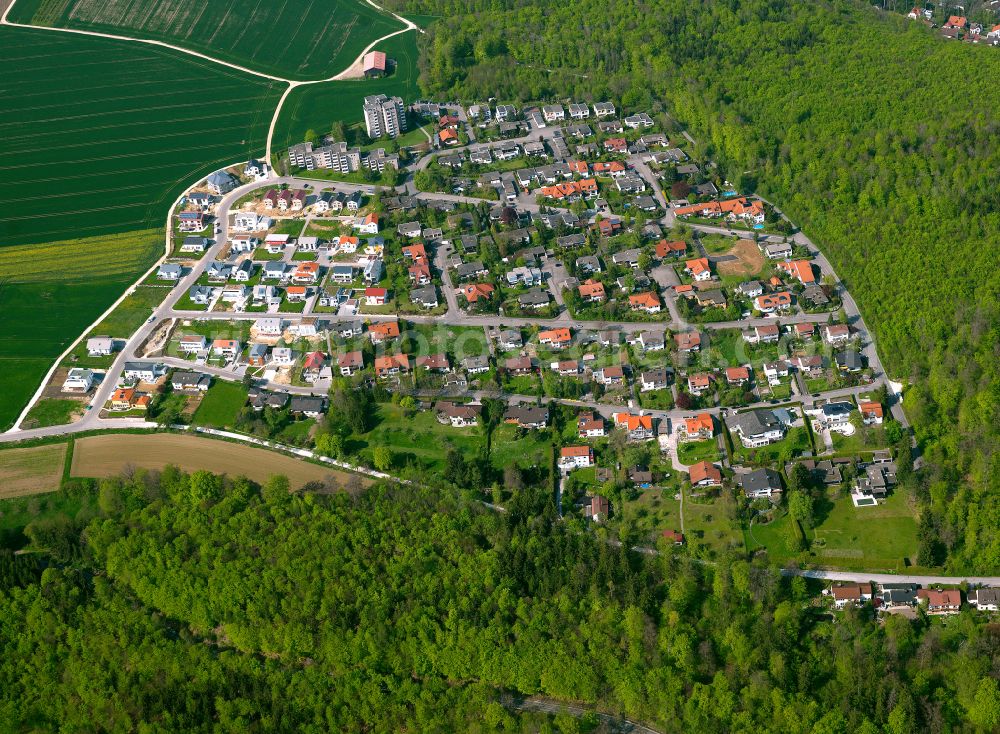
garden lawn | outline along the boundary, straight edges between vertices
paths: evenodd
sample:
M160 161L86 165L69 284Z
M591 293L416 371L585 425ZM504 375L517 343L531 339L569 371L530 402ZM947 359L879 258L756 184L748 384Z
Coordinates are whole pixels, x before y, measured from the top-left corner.
M855 508L850 498L845 496L835 501L819 503L816 514L817 522L815 529L806 529L806 534L811 542L811 549L801 558L809 564L837 568L877 571L902 571L907 567L904 559L914 559L917 551L917 522L903 492L899 491L890 495L885 502L876 506ZM786 539L790 518L786 514L767 526L753 526L749 539L751 547L765 547L773 563L782 564L799 556L789 551Z
M736 548L742 551L745 546L735 512L735 503L730 495L723 494L709 503L694 503L688 496L684 505L685 532L687 544L698 557L713 559L730 548Z
M657 488L638 491L636 498L623 500L621 508L612 508L612 514L618 520L632 525L644 543L654 544L664 530L680 530L680 502L673 497L677 490L671 487L663 490ZM616 516L616 510L621 511Z
M186 0L151 5L123 0L19 0L11 14L11 20L18 22L97 31L160 40L204 53L210 56L273 75L300 80L328 78L348 67L373 40L403 27L400 22L361 0L299 0L294 3L260 3L255 0L214 0L210 3Z
M377 409L378 422L374 429L362 435L352 434L347 439L348 448L371 460L373 448L386 445L393 453L395 467L401 467L412 461L422 469L442 473L448 449L454 448L467 458L475 456L484 445L485 439L481 427L469 428L456 428L439 423L432 411L420 411L407 418L399 406L382 402Z
M237 416L247 400L247 390L242 384L216 380L206 393L193 417L193 423L215 428L225 428L233 425Z
M808 428L803 427L794 427L789 429L785 436L781 441L762 447L754 449L743 447L737 435L732 433L732 437L734 449L734 463L745 462L756 465L775 464L782 465L792 458L812 449L809 438Z
M678 445L678 458L681 463L690 466L701 461L708 461L713 462L719 460L719 454L716 438L706 440L687 442L680 442Z

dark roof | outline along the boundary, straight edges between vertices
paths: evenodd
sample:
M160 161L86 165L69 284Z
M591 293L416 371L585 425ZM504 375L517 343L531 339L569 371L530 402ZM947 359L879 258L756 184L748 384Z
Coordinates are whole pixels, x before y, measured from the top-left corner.
M780 475L773 470L766 468L761 468L745 474L741 475L739 479L740 486L748 493L755 493L763 490L770 489L773 491L781 491L782 487Z

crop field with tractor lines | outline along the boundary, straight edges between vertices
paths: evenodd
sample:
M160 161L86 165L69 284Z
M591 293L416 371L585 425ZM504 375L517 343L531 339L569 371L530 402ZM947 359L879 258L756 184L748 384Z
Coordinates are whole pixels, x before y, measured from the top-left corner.
M262 153L270 117L280 93L280 85L170 51L126 42L4 27L0 29L0 62L5 70L3 89L5 102L0 113L0 192L6 205L0 217L0 247L125 232L163 225L169 205L196 176L208 174L217 167Z
M404 27L399 21L361 0L286 0L265 4L257 0L216 0L207 3L196 0L177 0L167 3L151 3L138 0L18 0L9 19L19 23L95 31L168 42L255 70L285 78L304 80L328 78L350 65L371 41Z

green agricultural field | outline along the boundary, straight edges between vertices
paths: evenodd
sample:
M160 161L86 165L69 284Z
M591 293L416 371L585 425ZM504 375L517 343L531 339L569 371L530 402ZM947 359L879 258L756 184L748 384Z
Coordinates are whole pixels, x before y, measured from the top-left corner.
M187 184L225 164L262 153L267 127L282 87L223 67L146 45L27 29L0 27L0 61L4 69L4 103L0 109L0 194L8 205L0 215L0 306L4 327L0 340L0 430L10 426L54 359L154 261L163 248L162 231L168 209Z
M246 404L247 396L247 390L242 384L216 380L206 393L193 418L194 423L215 428L232 427L241 408Z
M0 27L0 61L4 69L4 104L0 112L0 191L6 206L0 217L0 246L28 244L152 229L163 226L169 206L186 185L224 164L245 159L263 150L270 117L283 86L185 55L147 45L36 30Z
M283 152L291 145L303 141L307 131L312 130L322 133L329 131L334 122L344 122L347 126L363 121L363 98L368 95L381 93L391 96L398 95L406 102L411 102L419 96L416 40L414 32L406 32L380 43L376 47L398 62L395 73L385 79L342 81L298 87L290 93L283 106L275 130L273 148L276 152Z
M152 4L123 0L18 0L9 19L20 23L80 29L165 41L268 74L300 80L328 78L348 67L373 40L404 27L402 23L361 0L300 0L294 3L260 3L255 0L216 0L210 3L187 0Z

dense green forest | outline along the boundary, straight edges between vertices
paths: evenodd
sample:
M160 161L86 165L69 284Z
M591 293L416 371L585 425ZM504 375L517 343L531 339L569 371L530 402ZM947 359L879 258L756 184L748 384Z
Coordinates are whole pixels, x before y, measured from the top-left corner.
M503 514L449 491L379 486L363 492L289 492L287 481L276 477L266 485L169 470L102 481L91 519L40 522L25 529L36 552L29 561L0 556L0 720L5 731L420 731L593 731L588 720L519 714L504 704L525 693L585 703L646 720L663 732L748 731L795 733L990 731L1000 724L1000 694L994 674L1000 665L1000 631L967 612L947 623L891 617L881 627L868 609L828 616L804 580L782 578L775 568L734 558L707 567L665 547L660 557L630 552L556 521L550 493L527 489L516 493Z
M1000 300L1000 88L992 81L1000 76L1000 55L993 49L947 41L900 16L844 0L805 2L794 0L622 0L612 3L590 0L570 4L531 0L397 0L396 7L444 15L422 39L422 84L427 94L476 100L611 99L628 110L667 110L692 131L703 154L715 159L742 191L757 191L776 203L826 251L862 308L890 374L910 384L903 403L915 427L925 461L919 493L933 520L924 525L947 567L993 573L1000 565Z
M667 548L658 556L630 552L556 521L551 494L528 489L517 493L502 514L452 492L391 486L331 494L291 492L281 476L261 488L245 480L169 470L102 481L96 514L88 520L40 521L24 530L36 552L29 557L0 555L0 719L8 731L591 731L586 720L520 714L504 704L529 693L585 703L647 721L662 731L891 732L991 731L1000 724L1000 631L969 612L942 623L891 616L882 627L867 608L830 617L802 578L784 579L775 568L733 557L705 566Z

